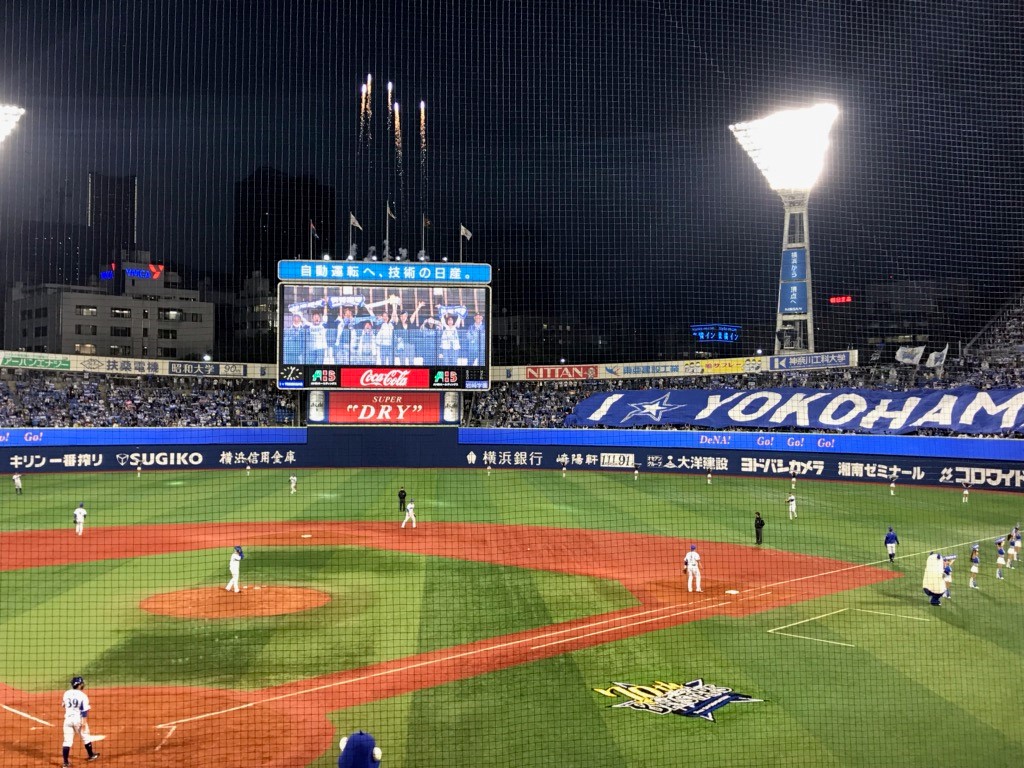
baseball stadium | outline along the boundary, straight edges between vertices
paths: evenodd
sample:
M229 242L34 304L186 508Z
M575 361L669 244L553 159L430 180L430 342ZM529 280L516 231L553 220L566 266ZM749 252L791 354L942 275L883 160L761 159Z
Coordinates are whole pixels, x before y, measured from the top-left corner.
M1021 11L1008 0L862 3L496 2L277 0L124 4L115 0L55 0L0 9L0 323L0 768L85 765L228 768L623 766L1016 766L1024 749L1024 561L1020 561L1024 512L1024 261Z

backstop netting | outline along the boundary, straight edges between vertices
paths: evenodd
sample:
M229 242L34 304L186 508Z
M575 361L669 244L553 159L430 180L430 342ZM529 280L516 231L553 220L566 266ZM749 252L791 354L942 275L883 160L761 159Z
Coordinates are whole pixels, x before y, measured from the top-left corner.
M9 2L0 12L0 270L3 340L0 362L0 595L0 768L101 760L112 765L307 766L372 765L374 743L388 766L830 765L1016 764L1024 651L1019 577L1024 279L1021 263L1021 10L1015 2L858 3L514 2L87 2Z

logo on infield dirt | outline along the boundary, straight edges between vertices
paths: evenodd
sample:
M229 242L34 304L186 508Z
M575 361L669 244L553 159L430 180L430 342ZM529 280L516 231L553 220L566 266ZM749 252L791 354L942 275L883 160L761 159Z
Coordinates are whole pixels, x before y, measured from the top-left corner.
M705 683L701 678L682 684L656 681L649 685L639 685L623 682L615 682L607 689L595 688L595 692L610 698L621 698L625 700L611 706L618 708L628 708L663 715L672 714L691 717L697 717L714 722L714 711L730 703L742 703L759 702L763 700L736 693L730 688Z

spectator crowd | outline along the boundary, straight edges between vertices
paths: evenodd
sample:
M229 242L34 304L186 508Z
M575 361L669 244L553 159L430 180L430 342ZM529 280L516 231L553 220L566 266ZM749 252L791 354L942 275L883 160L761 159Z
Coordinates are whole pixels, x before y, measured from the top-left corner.
M291 425L295 423L296 407L292 393L277 391L273 381L226 379L152 377L118 377L106 374L71 375L48 372L4 371L0 381L0 427L136 427L147 426L186 427Z

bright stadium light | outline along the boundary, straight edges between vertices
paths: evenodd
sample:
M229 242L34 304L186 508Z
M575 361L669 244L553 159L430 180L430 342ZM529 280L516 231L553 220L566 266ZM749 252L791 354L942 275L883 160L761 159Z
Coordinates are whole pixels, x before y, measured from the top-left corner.
M13 130L18 122L25 112L23 108L11 105L0 105L0 142L2 142Z
M835 105L824 103L805 108L781 111L757 120L731 125L729 129L785 205L782 266L777 312L775 352L814 352L814 331L807 209L810 192L820 177L829 145L829 133L840 112Z

